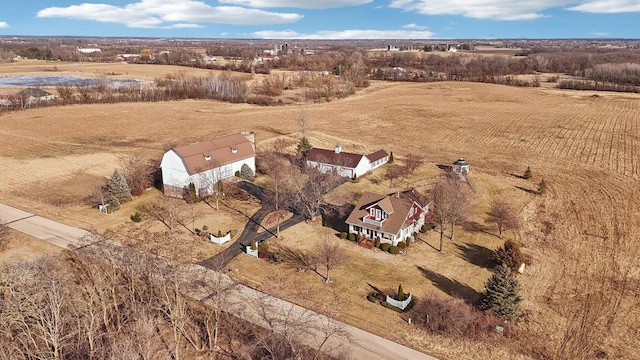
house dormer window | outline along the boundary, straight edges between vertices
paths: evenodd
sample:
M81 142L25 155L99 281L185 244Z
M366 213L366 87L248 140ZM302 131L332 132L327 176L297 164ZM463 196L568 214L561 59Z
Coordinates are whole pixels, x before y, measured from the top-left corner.
M206 161L210 161L211 160L211 156L210 155L206 155L204 156Z
M375 215L375 210L374 208L370 208L370 211L369 212L371 217L374 217Z
M409 217L412 217L414 214L414 209L412 206L409 211Z
M376 220L381 220L382 213L381 210L377 209L376 208L376 212L375 216Z

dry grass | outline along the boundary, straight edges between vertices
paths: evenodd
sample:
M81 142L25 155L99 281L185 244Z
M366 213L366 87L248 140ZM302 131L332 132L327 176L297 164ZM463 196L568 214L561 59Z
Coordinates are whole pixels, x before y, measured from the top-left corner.
M298 138L298 120L302 110L311 123L311 143L328 147L341 143L345 151L392 150L399 160L407 153L418 153L427 160L413 179L405 179L395 187L414 185L427 187L441 174L435 164L448 164L462 155L471 162L471 174L478 196L475 223L484 224L484 212L493 198L502 197L513 203L527 220L524 229L515 235L535 262L521 278L527 316L522 328L551 349L557 347L566 325L566 313L581 301L568 295L561 280L569 262L590 269L587 261L580 262L580 254L599 251L592 244L614 224L625 227L625 241L638 249L640 154L640 95L600 94L552 89L519 88L473 83L448 83L411 84L374 82L371 88L343 100L323 104L267 108L210 101L186 101L163 103L74 106L33 110L0 115L0 168L6 169L0 181L0 200L87 227L101 224L94 209L78 204L55 206L56 195L46 193L47 187L77 186L73 193L78 197L92 183L112 173L116 154L138 153L147 158L160 158L164 143L186 143L244 130L255 130L259 149L277 137ZM419 348L447 358L516 357L521 344L493 346L445 339L420 333L403 322L397 314L366 302L367 282L378 287L396 287L401 280L405 289L418 295L434 292L445 295L462 284L479 291L490 272L479 265L485 252L501 244L494 236L480 232L458 231L455 243L447 242L441 255L424 243L416 244L406 257L397 257L343 243L352 256L349 265L335 271L335 283L326 286L317 275L290 273L292 280L302 287L308 286L318 301L312 307L331 297L323 290L336 289L349 310L344 319L380 334L416 344ZM632 294L621 302L620 315L604 345L609 358L634 358L638 347L638 310ZM331 196L332 203L352 202L362 190L391 191L381 169L353 184L349 183ZM265 287L265 268L276 271L281 268L241 257L233 262L241 277ZM284 231L285 242L308 247L325 229L301 225ZM99 227L109 228L128 220L129 208ZM529 192L544 177L550 190L543 198ZM415 266L417 265L441 275L437 285ZM534 178L528 181L517 178L530 165ZM639 283L637 268L631 275L632 282ZM424 239L435 243L434 233Z

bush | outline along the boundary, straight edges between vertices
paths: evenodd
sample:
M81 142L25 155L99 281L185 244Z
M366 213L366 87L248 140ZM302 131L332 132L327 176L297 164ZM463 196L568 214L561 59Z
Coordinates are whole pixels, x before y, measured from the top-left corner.
M236 230L231 230L229 231L230 235L231 238L235 238L236 234Z
M388 250L388 252L394 255L396 255L400 253L400 248L399 250L398 246L390 246Z
M525 179L530 179L532 176L532 172L529 166L528 166L524 173L522 177Z
M273 259L276 263L280 263L284 261L285 257L284 251L282 249L278 249L273 255Z
M268 252L269 247L269 243L266 241L264 241L259 243L258 248L259 252L264 252L264 253Z
M347 233L345 232L341 232L340 234L340 238L342 239L346 239L347 237Z
M404 250L407 246L405 242L399 242L397 246L399 249Z
M357 236L353 233L349 233L348 236L348 240L351 241L355 241L356 237Z
M209 229L207 225L203 225L202 227L202 231L206 232L206 231L210 230Z
M218 239L219 238L222 238L223 236L222 231L219 230L217 234Z
M240 171L239 170L235 172L234 175L236 177L241 178L242 176Z
M538 186L538 192L539 194L543 194L546 193L548 187L544 179L542 179Z
M119 210L121 206L120 200L116 197L112 197L109 202L110 207L109 205L108 211L109 209L112 211Z
M406 245L407 247L411 245L411 239L407 239L406 241Z
M376 248L379 248L381 243L381 239L378 235L378 237L376 237L375 242L375 244L374 244Z
M487 337L491 335L494 328L498 325L504 326L500 320L491 315L483 313L461 299L450 298L446 299L442 299L434 297L430 297L417 302L412 312L415 324L431 332L445 335L465 337L475 339L479 339Z
M383 243L380 245L380 249L385 252L389 250L389 249L392 245L388 243Z
M140 222L142 220L142 216L140 212L138 211L136 211L136 213L131 215L130 218L133 222Z
M420 229L421 234L422 233L426 233L430 228L427 224L423 224Z
M495 250L493 256L493 260L499 265L504 265L514 271L518 269L522 263L526 263L528 262L526 258L522 253L519 244L513 240L510 239L505 241L504 245Z

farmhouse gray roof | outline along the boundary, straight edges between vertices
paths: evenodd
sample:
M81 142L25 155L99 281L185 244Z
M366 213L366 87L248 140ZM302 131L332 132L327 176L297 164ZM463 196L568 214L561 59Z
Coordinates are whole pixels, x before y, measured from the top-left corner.
M464 166L469 165L469 163L461 157L453 163L453 165L457 165Z
M356 204L354 209L346 220L347 224L378 230L390 234L396 234L404 225L414 201L395 193L387 195L382 195L370 192L364 192ZM387 211L390 206L392 211L388 216L384 222L382 226L378 226L366 223L361 220L369 214L367 209L376 204Z
M360 154L350 153L346 152L342 152L337 153L333 150L329 150L316 148L312 148L307 155L307 160L319 163L329 164L349 168L355 168L361 160L364 155Z
M251 143L246 137L241 134L234 134L215 139L176 147L172 150L182 159L189 174L194 174L238 161L250 158L255 156L255 152Z
M19 95L24 96L32 96L36 98L39 98L53 95L53 94L38 88L26 88L18 92Z

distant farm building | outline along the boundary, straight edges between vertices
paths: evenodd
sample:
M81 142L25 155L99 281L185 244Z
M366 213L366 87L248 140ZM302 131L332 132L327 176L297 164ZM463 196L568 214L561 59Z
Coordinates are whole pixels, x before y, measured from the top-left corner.
M83 54L89 54L102 52L100 48L77 48L77 51Z
M327 173L334 172L344 177L353 178L355 176L360 176L388 162L389 158L389 154L382 149L368 155L343 152L341 147L338 143L333 151L325 149L313 148L307 155L307 165L318 168L322 172Z
M168 196L181 198L188 192L189 184L194 183L198 196L203 196L212 194L218 181L233 177L236 172L241 170L242 165L246 165L255 173L255 142L254 133L246 133L229 135L215 139L176 147L166 152L162 158L161 165L164 193Z

